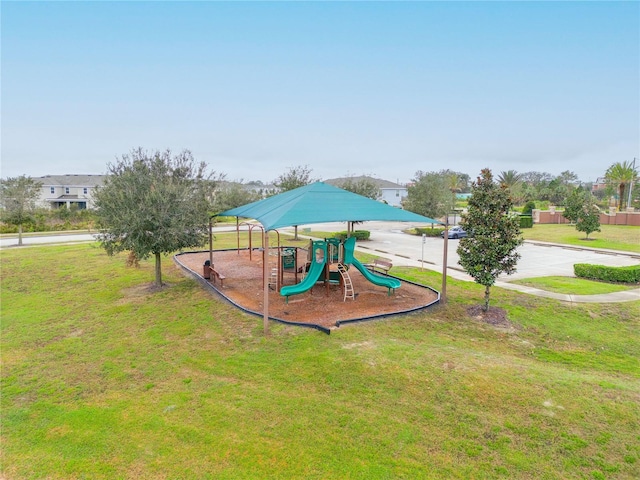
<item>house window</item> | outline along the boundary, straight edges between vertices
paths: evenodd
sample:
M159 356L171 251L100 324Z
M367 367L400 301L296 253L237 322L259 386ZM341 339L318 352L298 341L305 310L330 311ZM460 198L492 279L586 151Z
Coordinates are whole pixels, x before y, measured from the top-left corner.
M55 194L55 187L50 187L50 192L51 194Z
M65 194L69 194L70 193L70 189L69 187L65 187Z
M399 197L400 195L399 190L396 190L396 197Z
M87 195L88 193L88 189L89 188L85 187L83 189L83 194Z

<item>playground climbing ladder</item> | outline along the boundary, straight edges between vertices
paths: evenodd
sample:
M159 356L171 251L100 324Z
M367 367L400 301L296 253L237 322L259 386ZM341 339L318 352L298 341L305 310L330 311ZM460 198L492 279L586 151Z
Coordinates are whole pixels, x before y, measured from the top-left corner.
M343 302L348 298L355 300L354 289L348 272L344 264L338 262L338 270L341 275L344 287L344 295Z

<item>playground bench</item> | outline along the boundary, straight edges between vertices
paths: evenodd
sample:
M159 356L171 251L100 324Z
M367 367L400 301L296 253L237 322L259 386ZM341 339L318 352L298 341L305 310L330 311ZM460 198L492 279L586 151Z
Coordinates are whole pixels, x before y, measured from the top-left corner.
M212 267L210 265L209 270L210 268L211 278L212 282L215 284L217 278L220 282L221 287L223 287L223 283L225 278L227 278L225 276L221 274Z
M385 274L389 272L393 265L391 261L383 258L376 258L372 264L368 264L366 265L370 270L374 271L378 270L384 272Z

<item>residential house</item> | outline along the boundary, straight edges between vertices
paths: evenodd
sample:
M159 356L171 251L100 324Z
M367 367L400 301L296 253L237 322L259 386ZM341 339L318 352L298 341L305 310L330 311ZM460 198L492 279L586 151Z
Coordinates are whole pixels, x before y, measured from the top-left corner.
M75 204L78 209L89 209L94 207L92 195L96 188L103 183L105 175L75 175L49 175L34 178L35 181L42 184L41 192L39 202L43 205L52 208L70 207Z
M381 197L377 199L395 207L401 207L403 199L407 197L408 192L407 187L390 181L371 177L369 176L356 176L354 177L346 177L324 180L324 182L335 186L340 187L347 181L357 182L364 179L372 182L380 188L381 192Z

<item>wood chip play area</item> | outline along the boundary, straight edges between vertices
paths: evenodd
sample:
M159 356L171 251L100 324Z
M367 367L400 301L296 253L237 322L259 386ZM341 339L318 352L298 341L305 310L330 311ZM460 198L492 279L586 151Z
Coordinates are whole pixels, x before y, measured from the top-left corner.
M287 287L301 284L304 273L311 257L306 248L289 248L289 253L295 252L294 268L287 268L286 260L281 257L274 248L269 255L269 317L283 321L319 326L325 329L335 327L342 322L405 313L428 307L438 301L438 293L428 288L402 281L398 289L391 289L372 283L364 277L368 272L361 273L357 268L348 268L348 276L353 288L353 296L345 296L345 292L350 293L343 278L337 271L337 264L326 263L325 272L306 291L286 297L280 294L279 287L286 287L293 291L299 287ZM255 314L263 315L263 255L261 250L235 249L213 252L214 274L205 263L209 258L210 252L206 251L180 254L175 257L176 262L238 306ZM283 268L277 269L278 261Z

